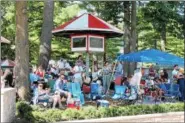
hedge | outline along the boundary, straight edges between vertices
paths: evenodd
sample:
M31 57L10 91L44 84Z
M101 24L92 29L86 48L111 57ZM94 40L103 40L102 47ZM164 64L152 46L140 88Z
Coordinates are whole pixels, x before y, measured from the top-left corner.
M97 109L96 107L90 106L84 107L79 110L73 109L60 110L58 109L47 109L41 108L37 106L31 106L27 104L24 102L18 102L16 105L17 110L16 114L18 118L24 119L33 123L48 123L60 121L73 120L87 119L98 118L112 117L119 116L127 116L132 115L147 114L160 113L173 112L184 111L184 103L176 103L166 104L146 105L130 105L121 107L117 107L101 108Z

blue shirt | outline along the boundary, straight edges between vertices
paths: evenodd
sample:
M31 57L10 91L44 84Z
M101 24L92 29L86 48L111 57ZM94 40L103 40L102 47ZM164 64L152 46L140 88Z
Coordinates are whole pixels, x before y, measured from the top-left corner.
M32 73L30 73L29 76L30 82L33 83L34 81L38 81L39 79L39 78L36 74Z
M115 75L116 77L122 75L123 73L123 65L119 63L116 68Z
M60 91L60 92L68 90L67 89L67 83L64 83L63 80L57 79L54 86L54 90L56 91Z

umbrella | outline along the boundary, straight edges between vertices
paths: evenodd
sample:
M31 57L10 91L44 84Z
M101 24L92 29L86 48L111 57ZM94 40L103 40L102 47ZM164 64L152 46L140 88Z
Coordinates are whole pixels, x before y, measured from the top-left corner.
M10 67L14 67L15 65L14 61L8 60L9 59L2 61L1 66L3 68Z
M176 64L180 65L184 65L184 59L182 58L169 53L160 51L161 50L151 49L147 49L149 50L144 50L136 52L123 55L123 54L117 57L119 58L116 58L120 61L137 62L155 63L156 63L164 65L166 64L167 65L172 65Z
M9 40L1 36L1 40L0 38L1 43L5 43L9 44L11 42Z

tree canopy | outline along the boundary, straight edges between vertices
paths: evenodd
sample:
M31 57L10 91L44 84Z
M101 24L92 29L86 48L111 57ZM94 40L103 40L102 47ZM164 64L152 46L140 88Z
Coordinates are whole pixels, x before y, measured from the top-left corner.
M177 1L175 2L150 1L148 2L137 2L137 6L136 11L137 11L136 26L137 35L138 49L154 48L161 49L161 37L163 36L165 40L165 50L172 53L182 57L184 56L184 37L183 33L184 15L184 2ZM123 30L124 30L123 22L124 12L123 13L124 6L124 2L120 1L106 1L102 2L94 1L86 1L80 2L72 1L74 2L60 1L55 1L54 6L54 18L53 16L54 27L53 28L68 21L76 16L80 13L84 11L92 13L98 16L106 21ZM40 39L43 21L43 16L44 2L40 2L28 1L28 37L30 44L29 43L30 51L30 63L34 64L38 64L39 49ZM2 54L1 56L2 58L6 56L11 59L15 59L15 24L15 2L11 1L1 1L1 11L2 15L1 26L1 35L11 41L11 45L2 44L1 48ZM51 45L51 59L57 59L63 57L72 60L76 57L75 53L71 52L70 45L70 40L65 38L52 36ZM123 41L124 37L107 40L107 56L109 57L116 58L117 53L121 50L118 49L123 46ZM165 25L165 27L164 34L161 34L161 31Z

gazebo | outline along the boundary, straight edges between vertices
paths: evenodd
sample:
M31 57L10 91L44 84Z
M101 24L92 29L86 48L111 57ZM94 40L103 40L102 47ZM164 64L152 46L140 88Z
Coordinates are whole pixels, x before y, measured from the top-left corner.
M88 75L89 67L89 53L102 52L104 52L106 40L104 39L109 38L119 37L123 35L123 31L122 31L106 22L103 20L91 14L85 13L78 17L76 17L73 19L55 28L52 32L55 36L59 36L69 38L71 39L71 50L74 52L79 52L83 53L84 51L86 54L86 71Z
M4 43L9 44L10 42L10 41L2 36L1 37L1 41L0 39L1 43Z

